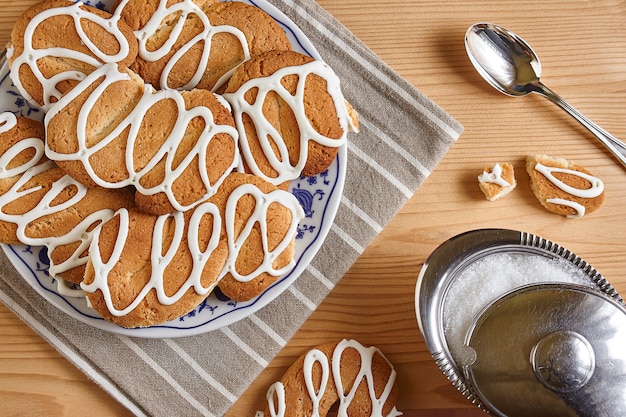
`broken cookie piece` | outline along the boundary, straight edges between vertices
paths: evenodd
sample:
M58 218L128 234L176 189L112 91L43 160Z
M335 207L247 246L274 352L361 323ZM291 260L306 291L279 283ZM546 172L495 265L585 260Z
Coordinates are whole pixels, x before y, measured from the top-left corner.
M548 210L554 213L566 216L570 218L581 217L587 213L593 212L600 207L604 200L604 183L584 168L572 163L565 159L552 157L547 155L529 155L526 161L526 168L530 178L531 189L542 205Z
M505 196L515 189L517 182L515 178L514 170L512 165L508 163L495 163L494 165L485 167L483 173L478 176L479 187L488 201L494 201Z

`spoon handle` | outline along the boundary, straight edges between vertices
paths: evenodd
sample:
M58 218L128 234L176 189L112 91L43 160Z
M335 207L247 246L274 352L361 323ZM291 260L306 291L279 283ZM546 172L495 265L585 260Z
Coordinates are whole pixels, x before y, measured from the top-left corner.
M538 88L532 91L545 97L568 113L585 127L599 139L605 146L619 161L626 168L626 144L618 139L590 120L578 111L559 96L544 85L539 82Z

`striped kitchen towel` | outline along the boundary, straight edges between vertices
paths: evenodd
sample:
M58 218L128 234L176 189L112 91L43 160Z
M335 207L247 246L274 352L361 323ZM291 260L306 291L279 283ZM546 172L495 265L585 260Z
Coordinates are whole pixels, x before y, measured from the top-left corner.
M344 190L335 220L323 245L312 262L288 289L268 305L245 319L208 333L174 339L140 338L103 332L70 317L47 302L21 278L4 254L0 255L0 300L78 367L136 415L165 416L222 416L293 335L375 237L428 176L462 132L462 127L441 109L393 71L352 34L312 0L269 0L298 26L314 44L322 57L339 75L346 98L360 114L360 134L351 136L347 148L347 172Z

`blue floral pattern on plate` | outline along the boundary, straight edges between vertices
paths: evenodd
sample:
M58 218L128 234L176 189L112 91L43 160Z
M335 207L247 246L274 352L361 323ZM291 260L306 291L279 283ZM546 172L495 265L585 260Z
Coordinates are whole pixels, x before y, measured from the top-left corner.
M69 315L94 327L115 333L139 337L182 337L211 331L242 319L262 308L283 292L299 276L312 260L328 234L338 208L345 180L347 149L344 145L340 150L336 159L327 171L313 177L302 177L290 183L289 189L303 206L306 216L299 225L296 240L296 266L292 272L282 277L257 298L246 302L234 302L217 290L187 315L162 325L147 328L125 329L104 320L93 310L88 307L84 297L72 297L61 294L55 279L48 275L49 262L45 248L22 245L0 244L10 260L23 277L34 289L55 306ZM18 115L43 120L44 115L42 111L32 106L21 96L12 83L5 63L0 70L0 111L10 111ZM319 55L307 37L280 11L264 0L248 0L247 3L261 8L274 18L284 29L294 49L319 59ZM106 10L113 0L84 2Z

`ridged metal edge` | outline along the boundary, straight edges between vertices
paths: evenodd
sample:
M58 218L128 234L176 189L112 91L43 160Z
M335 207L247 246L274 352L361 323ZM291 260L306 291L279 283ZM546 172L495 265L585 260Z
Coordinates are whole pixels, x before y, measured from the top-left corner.
M623 304L625 302L615 289L600 273L587 262L572 252L563 247L558 244L546 239L530 233L524 232L520 232L521 244L534 247L539 248L554 254L567 260L585 272L591 279L598 289L616 301Z
M436 352L431 355L439 369L444 375L458 391L474 405L488 414L490 414L489 410L487 409L469 386L465 383L463 378L456 372L454 367L447 357L445 353L440 351L441 352Z

